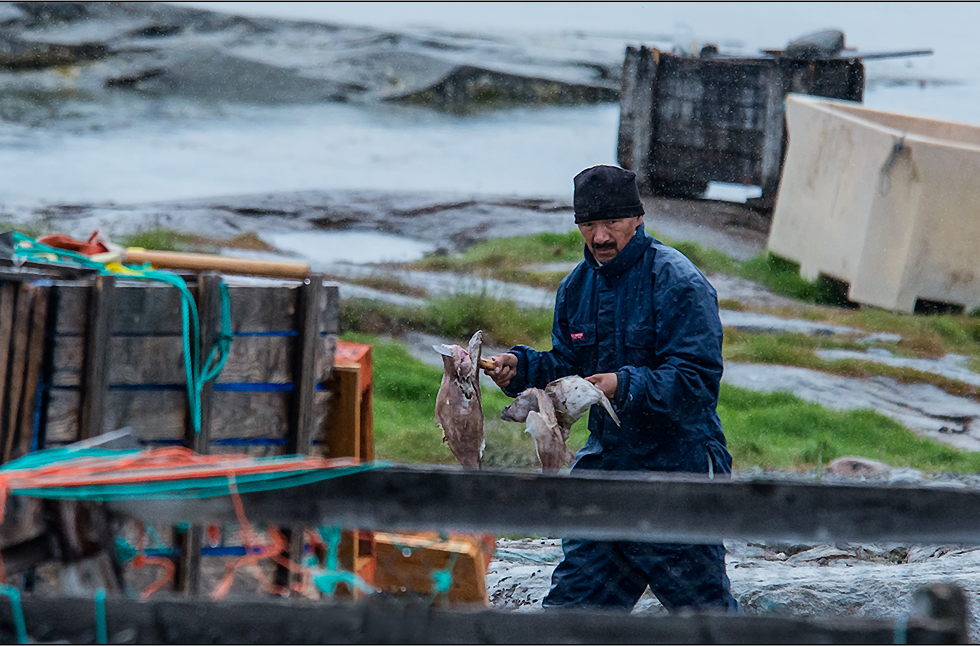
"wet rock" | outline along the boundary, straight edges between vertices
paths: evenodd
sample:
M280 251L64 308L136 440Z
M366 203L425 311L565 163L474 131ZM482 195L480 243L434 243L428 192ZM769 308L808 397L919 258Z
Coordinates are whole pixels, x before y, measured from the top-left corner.
M105 93L132 92L157 96L179 96L197 100L284 104L329 101L402 101L460 112L509 105L576 104L617 100L622 53L603 52L569 39L566 49L543 54L532 40L522 36L492 39L444 32L395 33L369 28L229 15L160 3L1 3L0 8L0 68L41 71L55 67L73 67L68 79L55 73L30 78L31 84L58 90L82 90L97 104ZM18 78L0 77L0 91L20 84ZM100 65L81 64L98 60Z
M820 358L831 361L853 359L864 360L896 367L907 368L939 375L975 386L980 386L980 374L971 371L966 365L969 358L963 355L949 354L938 360L895 356L888 350L881 348L874 348L863 352L853 350L833 349L819 349L814 353Z
M786 559L785 562L788 565L796 565L806 563L816 563L820 565L827 565L831 560L847 559L851 559L855 558L855 554L851 551L843 550L833 546L819 546L796 554Z
M882 462L860 457L845 456L834 459L827 467L827 471L833 474L854 477L866 476L864 477L886 476L891 473L892 467Z
M854 334L862 331L854 328L798 319L787 319L765 314L727 310L722 309L720 313L723 326L748 332L761 333L783 332L798 333L813 335Z

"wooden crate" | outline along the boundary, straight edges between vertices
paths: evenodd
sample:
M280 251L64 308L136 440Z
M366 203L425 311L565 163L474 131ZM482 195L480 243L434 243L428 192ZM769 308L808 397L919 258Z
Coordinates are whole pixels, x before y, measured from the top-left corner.
M374 536L375 560L374 585L382 591L395 594L409 592L421 595L432 594L434 583L433 574L447 568L452 558L456 559L452 571L452 583L448 593L448 603L453 604L489 604L486 582L487 569L494 549L494 537L450 534L445 541L436 533L412 534L400 534L376 532Z
M670 197L699 197L712 181L758 186L763 194L753 204L770 212L776 196L785 149L785 95L794 92L861 102L864 88L864 68L860 58L795 59L787 57L705 57L676 55L645 47L627 47L623 67L617 161L622 167L634 170L642 193Z

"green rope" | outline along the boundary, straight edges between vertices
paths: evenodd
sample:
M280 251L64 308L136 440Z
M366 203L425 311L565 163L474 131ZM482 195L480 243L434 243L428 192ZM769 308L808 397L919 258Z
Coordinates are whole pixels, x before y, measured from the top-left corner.
M19 589L13 586L4 584L0 584L0 595L6 596L10 599L11 607L11 611L14 623L16 639L18 644L28 644L29 640L21 600Z
M104 588L98 588L95 593L95 610L96 642L99 644L108 644L105 598L107 593Z
M229 291L225 282L220 284L221 329L211 349L202 369L198 368L200 325L194 299L183 279L172 273L154 270L147 267L126 266L127 272L120 274L124 277L162 282L177 288L181 298L182 341L190 418L195 433L199 433L201 425L201 393L205 384L217 376L227 360L233 336L231 332ZM106 266L79 253L49 246L15 231L16 255L54 264L65 261L99 271L103 275L114 275Z

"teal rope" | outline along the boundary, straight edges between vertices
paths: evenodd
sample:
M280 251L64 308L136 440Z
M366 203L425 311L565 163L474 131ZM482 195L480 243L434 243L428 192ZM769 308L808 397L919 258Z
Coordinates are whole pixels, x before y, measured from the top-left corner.
M106 593L105 588L98 588L95 593L95 610L96 642L99 644L108 644L106 613L105 601Z
M341 529L338 525L330 528L319 526L318 531L321 538L327 546L327 553L325 567L321 572L312 577L313 582L324 594L331 596L335 594L336 586L341 583L347 584L352 591L356 589L366 593L378 592L375 588L367 583L356 573L340 570L338 554L341 534Z
M11 607L17 642L19 644L28 644L29 640L21 600L19 589L13 586L4 584L0 584L0 595L6 596L10 599Z
M904 613L895 618L893 630L893 644L907 644L908 615L904 614Z
M426 603L431 606L440 595L445 595L444 600L448 600L448 594L452 584L452 573L459 556L459 552L454 552L449 558L444 569L432 572L433 582L433 588Z
M201 394L204 384L217 377L227 360L233 336L231 332L229 291L226 284L220 283L221 330L204 364L205 369L198 370L200 326L194 299L182 278L171 273L153 270L145 267L126 266L133 274L120 274L125 277L166 283L178 289L181 299L182 341L190 418L195 433L199 433L201 425ZM50 256L96 270L105 275L114 274L104 265L78 253L49 246L22 234L14 232L14 238L17 245L16 254L23 257L50 263Z
M57 487L17 488L10 491L15 495L61 500L86 500L93 501L195 499L230 495L227 476L175 479L166 481ZM362 472L388 467L393 464L382 460L356 465L326 469L309 469L236 475L236 489L240 494L295 487ZM85 448L58 447L34 452L0 466L0 473L23 471L46 466L57 462L95 458L114 458L125 459L141 451L137 449L115 450L95 447ZM255 464L276 464L287 465L308 456L287 455L252 459Z

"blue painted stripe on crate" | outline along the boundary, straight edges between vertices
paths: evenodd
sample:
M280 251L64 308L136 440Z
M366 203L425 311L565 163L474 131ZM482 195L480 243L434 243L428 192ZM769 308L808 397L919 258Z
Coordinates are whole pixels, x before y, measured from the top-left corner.
M284 446L289 442L284 438L221 438L210 441L212 446Z
M213 386L215 392L291 392L294 388L292 383L273 383L269 382L247 383L235 383L217 383Z
M235 332L233 336L238 337L294 337L298 336L298 331L294 330L288 330L286 331L249 332Z

